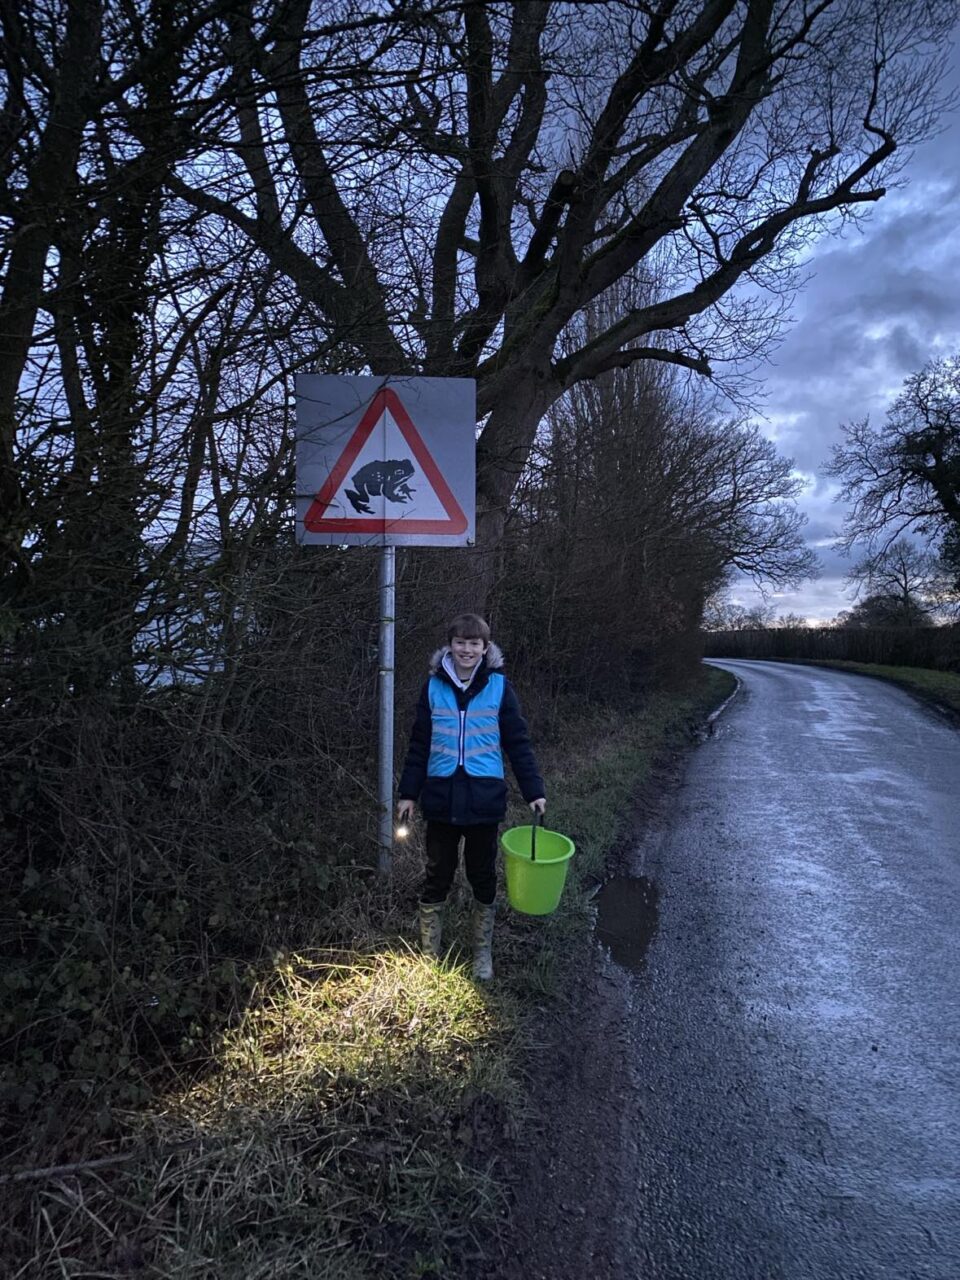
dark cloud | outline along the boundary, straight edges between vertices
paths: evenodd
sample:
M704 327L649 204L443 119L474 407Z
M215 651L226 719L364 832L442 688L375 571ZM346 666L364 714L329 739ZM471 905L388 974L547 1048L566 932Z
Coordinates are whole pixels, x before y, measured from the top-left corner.
M827 618L849 605L850 593L842 588L850 564L825 545L839 532L844 510L834 501L837 485L822 476L822 466L841 437L840 424L868 415L879 423L907 377L931 358L960 352L960 223L956 212L960 195L960 119L955 112L944 121L940 135L916 150L903 171L903 185L891 190L860 225L814 246L807 264L808 280L792 308L794 319L785 339L760 373L765 393L761 426L806 478L807 488L801 503L809 518L807 538L825 564L822 579L795 592L776 595L778 611ZM955 47L952 72L954 83L960 82L960 55ZM740 597L752 594L745 586Z

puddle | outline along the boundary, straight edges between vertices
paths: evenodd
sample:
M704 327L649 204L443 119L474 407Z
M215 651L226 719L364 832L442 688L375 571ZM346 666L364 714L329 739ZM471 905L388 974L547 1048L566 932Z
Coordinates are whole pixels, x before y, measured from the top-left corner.
M658 891L655 883L646 877L630 878L622 877L609 880L596 896L598 911L596 937L609 949L612 959L623 967L634 970L641 968L658 923Z

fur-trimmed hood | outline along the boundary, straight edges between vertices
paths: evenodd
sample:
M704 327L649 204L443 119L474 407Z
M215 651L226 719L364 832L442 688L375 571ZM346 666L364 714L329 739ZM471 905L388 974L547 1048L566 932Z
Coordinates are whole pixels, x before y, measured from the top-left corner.
M496 643L490 640L483 662L488 670L501 670L504 665L503 653ZM449 645L445 645L434 652L430 660L430 674L435 675L439 671L444 655L451 652Z

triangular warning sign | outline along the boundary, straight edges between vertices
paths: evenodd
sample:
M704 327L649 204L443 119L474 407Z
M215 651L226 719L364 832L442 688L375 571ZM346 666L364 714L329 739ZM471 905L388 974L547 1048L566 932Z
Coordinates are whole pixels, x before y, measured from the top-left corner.
M469 521L395 391L388 387L377 391L304 517L304 529L310 533L425 534L461 535L467 528Z

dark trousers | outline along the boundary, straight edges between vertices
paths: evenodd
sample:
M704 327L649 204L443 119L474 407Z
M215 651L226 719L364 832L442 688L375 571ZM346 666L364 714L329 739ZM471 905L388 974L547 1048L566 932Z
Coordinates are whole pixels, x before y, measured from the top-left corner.
M494 902L496 891L496 864L498 824L458 825L429 820L426 825L426 872L420 900L424 903L440 903L446 900L456 872L460 840L463 836L465 872L477 902L488 905Z

